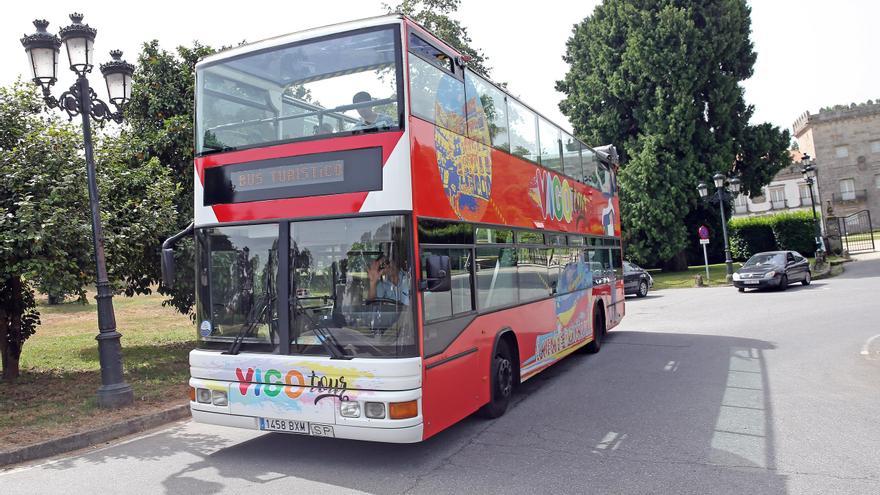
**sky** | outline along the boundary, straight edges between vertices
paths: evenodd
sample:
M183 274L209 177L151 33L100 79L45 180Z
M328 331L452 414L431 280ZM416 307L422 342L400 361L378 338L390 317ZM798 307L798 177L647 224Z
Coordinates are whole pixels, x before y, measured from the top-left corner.
M753 77L744 82L746 102L756 107L752 123L769 122L787 129L803 111L817 112L823 106L880 99L880 66L878 62L880 2L869 0L752 0L752 40L758 55ZM28 77L28 63L19 38L35 31L30 21L39 17L50 21L50 33L70 23L66 15L75 10L86 15L83 21L98 29L96 47L98 63L109 61L109 49L122 49L128 61L134 62L142 42L157 38L168 49L197 40L211 46L238 44L241 40L254 41L305 29L384 13L383 0L261 1L240 1L214 0L210 2L154 0L145 5L116 1L94 0L43 0L36 3L12 2L4 6L4 15L0 17L0 84L9 84L19 76ZM468 29L474 45L488 56L494 80L507 82L510 90L531 106L567 130L572 128L557 107L563 95L554 90L555 81L561 79L568 68L562 57L573 26L592 13L599 0L562 1L555 0L527 3L493 0L463 0L457 16ZM56 94L73 82L70 71L58 69L65 74L56 87ZM91 81L101 97L107 97L98 70Z

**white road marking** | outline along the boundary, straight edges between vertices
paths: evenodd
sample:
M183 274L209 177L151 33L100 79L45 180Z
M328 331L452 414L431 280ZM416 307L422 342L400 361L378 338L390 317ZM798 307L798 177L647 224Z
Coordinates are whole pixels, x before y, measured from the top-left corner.
M605 436L605 437L593 448L603 450L610 448L610 450L617 450L624 439L627 438L627 434L620 434L616 432L609 431Z
M870 355L870 347L873 341L879 338L880 338L880 334L878 334L868 339L862 347L862 349L860 353L862 355Z

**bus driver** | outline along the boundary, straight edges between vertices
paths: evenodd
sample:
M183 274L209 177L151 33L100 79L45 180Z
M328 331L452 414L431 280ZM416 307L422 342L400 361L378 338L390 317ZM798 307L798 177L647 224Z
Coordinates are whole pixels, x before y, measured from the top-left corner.
M404 305L409 305L409 295L411 283L407 272L399 269L396 262L392 259L387 258L383 255L381 255L371 263L367 271L369 279L368 300L377 299L385 299L392 300Z

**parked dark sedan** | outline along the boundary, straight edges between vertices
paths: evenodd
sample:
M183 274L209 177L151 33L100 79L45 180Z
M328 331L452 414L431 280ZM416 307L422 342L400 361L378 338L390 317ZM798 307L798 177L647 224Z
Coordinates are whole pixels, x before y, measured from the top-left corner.
M776 288L780 290L786 290L789 284L799 282L806 286L811 283L811 274L809 266L809 261L798 253L793 251L774 251L754 254L733 276L733 283L741 293L747 288Z
M647 271L632 263L624 261L623 266L625 295L629 295L634 294L638 297L644 297L648 294L648 289L653 286L653 279Z

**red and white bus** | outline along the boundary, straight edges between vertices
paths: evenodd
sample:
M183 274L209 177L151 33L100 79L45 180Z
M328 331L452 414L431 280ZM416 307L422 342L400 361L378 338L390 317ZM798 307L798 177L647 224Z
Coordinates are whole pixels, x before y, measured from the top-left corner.
M578 349L598 351L603 337L625 314L614 147L599 151L583 144L503 90L467 68L467 58L406 17L392 15L310 30L231 49L205 58L196 67L195 245L198 348L191 352L191 408L194 421L244 428L386 442L419 442L479 410L491 418L504 414L515 386ZM166 242L165 262L174 243L184 232Z

